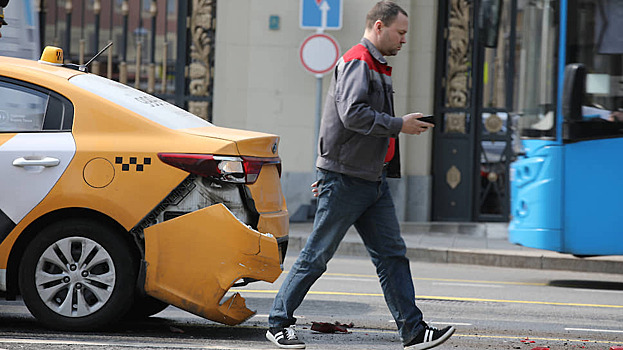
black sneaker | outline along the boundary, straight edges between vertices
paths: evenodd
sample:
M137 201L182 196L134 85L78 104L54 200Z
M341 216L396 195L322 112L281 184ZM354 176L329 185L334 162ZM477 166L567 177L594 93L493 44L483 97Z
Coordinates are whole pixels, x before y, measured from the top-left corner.
M266 338L276 345L280 348L291 349L305 349L305 344L303 341L299 340L296 334L294 326L290 326L286 328L270 328L266 334Z
M424 330L417 335L412 341L404 345L404 350L420 350L429 349L437 346L441 344L447 340L454 333L455 329L454 327L450 326L440 330L434 327L429 327L426 323L422 322L424 326Z

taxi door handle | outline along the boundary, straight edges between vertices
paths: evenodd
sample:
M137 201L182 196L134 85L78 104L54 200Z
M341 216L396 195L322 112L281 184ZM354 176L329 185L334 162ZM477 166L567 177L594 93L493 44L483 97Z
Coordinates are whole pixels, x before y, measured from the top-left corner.
M12 164L19 167L34 166L53 167L59 165L60 162L59 159L49 157L45 157L40 159L25 159L23 156L14 160Z

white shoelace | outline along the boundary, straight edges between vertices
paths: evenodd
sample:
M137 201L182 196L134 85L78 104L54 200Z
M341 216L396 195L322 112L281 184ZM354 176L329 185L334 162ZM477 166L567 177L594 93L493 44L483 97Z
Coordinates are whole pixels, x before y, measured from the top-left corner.
M286 339L291 340L297 339L297 336L294 327L287 327L289 328L285 328L286 332L285 337L286 335Z

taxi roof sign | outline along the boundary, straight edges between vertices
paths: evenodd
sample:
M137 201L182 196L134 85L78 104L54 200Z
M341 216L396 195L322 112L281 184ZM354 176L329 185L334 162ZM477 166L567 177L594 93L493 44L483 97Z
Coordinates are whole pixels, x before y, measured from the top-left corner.
M52 46L46 46L43 52L39 61L39 62L51 64L56 65L62 65L63 63L63 50L60 48Z

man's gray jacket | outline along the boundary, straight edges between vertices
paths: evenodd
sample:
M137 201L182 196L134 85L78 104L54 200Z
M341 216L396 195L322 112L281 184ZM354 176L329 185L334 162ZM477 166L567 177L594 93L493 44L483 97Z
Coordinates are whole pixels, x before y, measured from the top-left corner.
M394 157L388 166L387 177L400 177L400 169L397 137L402 127L402 118L394 118L393 95L391 76L392 69L383 56L371 42L364 38L359 44L353 47L341 57L334 71L324 108L319 135L317 167L326 170L337 172L371 181L377 181L381 178L390 137L396 138Z

